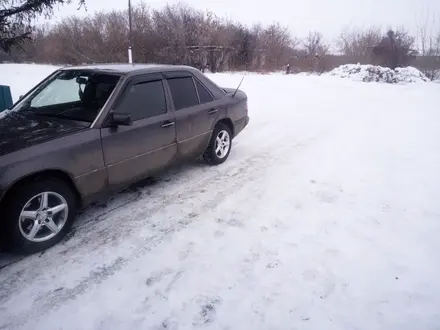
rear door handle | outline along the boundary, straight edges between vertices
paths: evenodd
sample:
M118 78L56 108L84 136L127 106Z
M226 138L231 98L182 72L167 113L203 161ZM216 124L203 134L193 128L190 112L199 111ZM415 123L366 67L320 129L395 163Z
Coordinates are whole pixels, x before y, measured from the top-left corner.
M175 122L166 122L162 124L161 127L163 128L167 128L175 125Z
M218 109L215 108L210 110L209 109L208 114L214 114L218 112Z

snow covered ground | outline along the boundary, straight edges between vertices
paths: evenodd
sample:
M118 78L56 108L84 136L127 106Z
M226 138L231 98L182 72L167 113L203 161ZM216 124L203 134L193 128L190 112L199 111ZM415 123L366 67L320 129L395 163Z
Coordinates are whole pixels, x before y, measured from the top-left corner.
M440 201L440 85L432 83L397 85L355 82L330 76L260 75L248 74L241 88L248 93L251 123L236 140L229 161L218 167L209 167L198 161L169 171L154 181L142 184L84 211L68 239L45 253L21 259L0 254L0 329L221 329L376 329L440 329ZM11 83L14 98L54 69L49 67L0 65L0 83ZM235 87L242 77L236 74L210 75L220 86Z

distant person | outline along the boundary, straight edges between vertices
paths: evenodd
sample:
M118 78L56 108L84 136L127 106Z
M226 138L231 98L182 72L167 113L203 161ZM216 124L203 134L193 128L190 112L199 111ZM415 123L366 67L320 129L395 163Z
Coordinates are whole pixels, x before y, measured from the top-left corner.
M286 73L287 75L290 74L290 64L287 64L286 69Z

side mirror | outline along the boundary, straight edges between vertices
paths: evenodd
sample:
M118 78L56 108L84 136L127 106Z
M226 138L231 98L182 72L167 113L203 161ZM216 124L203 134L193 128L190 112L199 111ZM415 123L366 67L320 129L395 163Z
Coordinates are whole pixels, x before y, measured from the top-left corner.
M113 126L132 126L133 123L130 114L124 113L112 112L111 115L110 125Z

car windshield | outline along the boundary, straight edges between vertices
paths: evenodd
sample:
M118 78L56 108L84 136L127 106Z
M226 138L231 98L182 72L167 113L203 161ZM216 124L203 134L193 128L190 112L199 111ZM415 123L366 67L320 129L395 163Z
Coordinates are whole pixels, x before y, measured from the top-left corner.
M107 100L114 89L120 77L115 75L83 71L67 70L60 72L39 87L21 102L17 106L16 111L26 112L30 112L35 115L67 119L92 123Z

